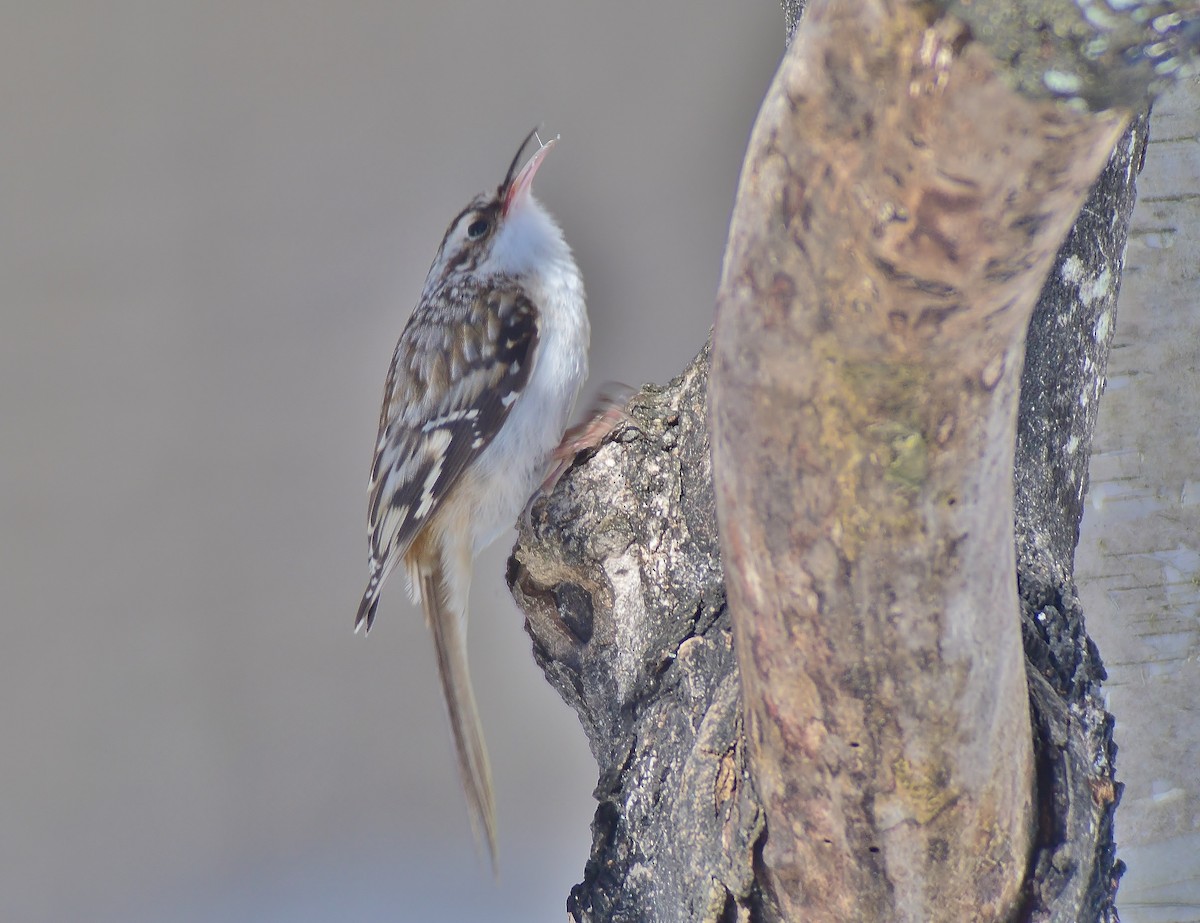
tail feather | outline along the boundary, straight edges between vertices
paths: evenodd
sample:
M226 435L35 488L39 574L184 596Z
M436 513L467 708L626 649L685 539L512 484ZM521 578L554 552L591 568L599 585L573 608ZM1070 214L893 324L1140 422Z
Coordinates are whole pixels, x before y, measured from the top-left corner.
M373 569L370 578L355 619L354 632L358 633L361 628L366 635L370 630L377 610L382 583L382 575L380 570Z
M414 569L426 620L432 632L441 682L451 726L461 778L476 836L485 843L494 870L497 863L496 822L489 761L470 678L462 613L455 611L448 601L445 568L440 554L435 553L431 564L418 560Z

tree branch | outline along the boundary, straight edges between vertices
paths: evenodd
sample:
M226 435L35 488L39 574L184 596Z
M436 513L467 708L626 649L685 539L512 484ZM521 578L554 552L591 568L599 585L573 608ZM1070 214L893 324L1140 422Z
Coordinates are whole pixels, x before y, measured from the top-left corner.
M535 657L550 682L580 716L599 767L593 851L583 884L573 889L568 907L574 919L609 923L650 920L746 920L761 901L754 874L755 852L764 822L748 778L730 620L724 599L705 420L708 350L666 388L646 387L629 405L633 423L566 477L552 496L535 507L509 563L508 582L526 617Z
M592 856L567 905L575 920L775 920L783 917L763 855L768 835L782 837L788 824L813 824L813 815L770 817L752 783L730 619L721 578L705 416L708 351L667 388L647 388L630 403L634 424L572 469L522 528L509 570L509 584L525 611L536 657L551 683L578 712L600 767ZM1022 384L1016 487L1017 566L1032 713L1037 781L1034 850L1027 867L1000 868L996 880L1025 879L1007 910L1033 920L1115 920L1112 904L1121 865L1112 857L1111 820L1120 788L1113 780L1111 724L1097 691L1104 672L1084 629L1070 574L1087 454L1103 371L1135 173L1145 144L1145 120L1136 120L1117 147L1078 225L1058 257L1029 329L1028 361ZM943 402L957 399L943 379L972 374L982 383L979 355L1008 354L991 393L1013 390L1019 351L1011 317L989 327L983 335L964 323L961 340L946 337L956 320L942 317L943 354L923 380ZM910 424L909 430L841 433L881 452L871 497L923 488L941 473L937 436ZM927 583L932 561L945 549L934 543L896 553ZM957 398L983 413L1003 436L1005 420L992 399L973 394ZM888 419L910 420L927 411L902 387ZM797 215L795 201L763 196L772 206L760 223L780 223L779 212ZM928 362L920 331L911 316L907 335L916 358ZM832 236L869 252L879 239L853 237L839 226ZM1005 479L964 472L981 496ZM858 383L877 401L892 399L866 374ZM859 334L871 343L901 336L890 328ZM1058 183L1078 165L1060 150ZM862 168L851 146L838 175ZM958 127L968 155L973 111ZM959 217L933 209L934 231ZM842 96L849 119L866 108ZM960 67L964 45L951 41L952 61ZM916 88L939 91L937 72ZM1071 143L1071 120L1064 117L1061 143ZM855 189L835 191L855 206ZM776 474L789 498L796 485ZM821 184L821 174L806 174L810 189ZM1049 232L1037 227L1029 237L1047 241ZM781 145L775 154L786 160L794 151ZM955 428L981 425L968 415ZM985 562L989 581L1003 577ZM1007 136L994 152L1008 154ZM876 156L884 170L897 164Z
M1058 246L1122 127L1121 115L1071 116L1058 104L1032 102L1003 83L987 54L952 16L934 19L903 5L814 1L798 31L755 126L735 209L717 311L710 390L716 495L755 784L767 813L766 873L786 916L798 919L989 920L1007 918L1021 888L1032 839L1032 741L1020 637L1013 545L1012 479L1016 408L1024 336L1036 296Z

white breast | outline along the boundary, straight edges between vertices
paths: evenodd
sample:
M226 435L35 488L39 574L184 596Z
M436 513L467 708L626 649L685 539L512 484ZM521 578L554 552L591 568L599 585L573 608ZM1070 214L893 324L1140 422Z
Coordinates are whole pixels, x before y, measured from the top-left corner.
M478 461L472 492L476 495L472 520L473 552L477 553L512 525L548 471L550 458L570 420L574 405L587 375L587 356L590 331L581 276L556 224L534 200L524 216L540 226L521 230L535 232L513 242L529 260L529 272L522 274L523 283L539 311L539 340L529 379L497 435Z

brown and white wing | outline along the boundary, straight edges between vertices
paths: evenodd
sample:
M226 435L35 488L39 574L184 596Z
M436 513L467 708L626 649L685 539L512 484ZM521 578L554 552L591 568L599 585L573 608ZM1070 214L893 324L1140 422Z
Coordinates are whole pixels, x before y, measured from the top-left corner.
M465 470L491 443L527 382L536 351L539 319L536 307L516 285L450 289L419 306L401 334L389 371L369 486L370 579L354 624L370 629L382 584L422 527L436 514Z

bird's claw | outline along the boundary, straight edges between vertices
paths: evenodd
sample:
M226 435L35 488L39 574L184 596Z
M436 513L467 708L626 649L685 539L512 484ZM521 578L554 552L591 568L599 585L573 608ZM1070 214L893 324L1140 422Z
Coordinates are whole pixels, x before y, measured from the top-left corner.
M625 407L635 390L630 387L620 384L610 384L598 394L581 423L571 427L565 432L559 444L551 454L551 465L545 478L526 505L521 517L522 525L532 527L532 510L538 500L550 494L563 474L567 471L580 453L597 448L622 425L638 425Z

